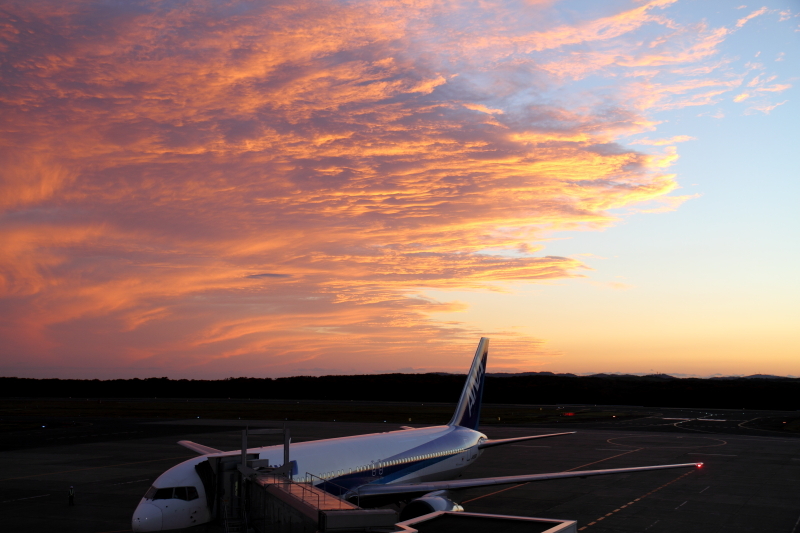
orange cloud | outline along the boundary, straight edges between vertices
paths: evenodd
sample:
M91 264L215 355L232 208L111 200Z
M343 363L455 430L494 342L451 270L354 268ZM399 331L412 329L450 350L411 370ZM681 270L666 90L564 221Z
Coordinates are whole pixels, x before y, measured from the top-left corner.
M734 89L742 83L740 79L709 78L707 79L683 80L663 83L644 81L632 83L624 89L631 99L644 109L659 110L665 110L695 106L702 106L717 103L722 95Z
M521 47L527 53L582 43L614 39L639 28L644 24L657 20L657 16L650 13L654 8L665 8L678 0L652 0L643 5L611 16L601 18L576 25L565 25L551 30L533 33L514 39L515 43Z
M2 154L4 164L0 172L0 209L10 208L35 204L51 199L58 191L68 185L74 179L74 175L65 167L49 159L43 155L11 153Z
M763 7L759 9L742 18L737 20L736 27L739 28L743 27L747 22L759 16L768 12L767 7Z
M360 4L199 2L187 6L155 1L97 6L76 0L12 4L0 41L8 65L0 97L2 151L0 155L0 343L8 347L2 372L133 374L171 373L180 375L287 374L307 367L357 371L391 370L400 355L412 366L444 371L463 367L463 354L481 332L496 334L499 360L509 368L526 368L554 355L541 341L509 331L479 332L462 324L436 320L436 314L464 308L457 302L437 302L419 295L425 289L504 290L509 284L579 277L585 267L579 260L539 254L539 243L552 231L604 228L618 220L611 210L657 201L676 206L684 197L665 197L677 188L676 176L664 172L677 154L647 155L614 142L621 136L655 128L644 110L705 103L740 82L727 79L660 81L652 71L633 82L620 75L619 100L578 98L579 104L540 97L537 91L557 90L576 62L570 46L597 45L604 69L665 64L624 39L649 24L668 35L651 48L678 46L685 53L669 64L698 61L712 55L725 32L709 29L693 40L659 12L674 0L653 1L614 15L533 32L523 25L503 33L504 17L436 3L377 2ZM482 21L477 35L458 25L441 32L437 18L447 10ZM530 54L550 54L544 62Z
M666 139L655 139L653 140L645 138L637 141L631 144L636 144L656 146L665 146L687 141L696 140L694 137L686 135L679 135Z
M761 112L765 114L768 114L776 108L786 103L788 101L784 101L774 104L770 104L758 105L750 107L747 112L748 114L755 111Z
M734 97L733 101L738 103L750 98L756 97L765 93L777 93L782 92L792 87L792 84L786 84L776 83L770 86L769 84L776 80L777 76L773 75L766 78L762 79L760 74L747 83L748 90L741 93ZM749 108L750 111L756 110L761 111L767 114L781 104L777 104L773 105L766 101L762 100L760 104Z

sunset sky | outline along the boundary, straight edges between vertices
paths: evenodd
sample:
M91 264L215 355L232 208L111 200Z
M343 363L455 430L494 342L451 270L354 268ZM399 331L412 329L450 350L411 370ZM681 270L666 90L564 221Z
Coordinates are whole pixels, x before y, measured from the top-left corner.
M167 376L177 378L434 371L465 372L480 336L491 337L489 371L617 372L707 376L753 374L800 375L800 3L788 0L741 4L724 0L332 1L0 0L0 376L95 378Z

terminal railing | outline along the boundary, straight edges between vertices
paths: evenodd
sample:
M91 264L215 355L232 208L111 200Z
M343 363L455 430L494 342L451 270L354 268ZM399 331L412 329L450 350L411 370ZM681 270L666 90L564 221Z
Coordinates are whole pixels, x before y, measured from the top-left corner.
M338 505L337 509L350 508L354 505L358 508L360 508L360 497L356 494L357 501L355 504L348 502L344 499L345 495L351 492L348 488L307 472L304 479L308 479L310 484L319 490L322 490L334 496ZM319 481L319 483L315 483L315 479Z
M319 491L314 490L313 486L309 483L296 482L281 476L275 476L271 484L278 486L283 491L288 493L306 503L310 504L319 509L321 501Z
M353 493L347 488L310 473L306 473L304 477L300 477L301 481L296 481L284 476L270 476L268 483L293 496L303 502L313 506L318 509L336 510L360 508L360 498L357 493ZM357 501L352 503L344 499L345 495L355 496Z

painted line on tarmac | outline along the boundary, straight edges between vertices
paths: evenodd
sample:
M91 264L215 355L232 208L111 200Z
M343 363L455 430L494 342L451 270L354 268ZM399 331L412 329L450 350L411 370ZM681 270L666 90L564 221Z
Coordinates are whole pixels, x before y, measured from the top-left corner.
M3 501L1 502L0 503L7 503L20 501L27 500L44 497L50 496L50 494L44 494L46 495L41 495L22 498Z
M571 469L563 471L568 472L576 470L592 465L602 462L634 452L640 451L645 448L636 448L638 449L630 450L626 451L620 454L603 459L575 467Z
M793 528L791 533L795 533L798 529L798 526L800 526L800 517L798 517L798 519L795 524Z
M175 460L187 459L197 457L195 454L191 456L184 456L165 458L117 464L102 466L77 469L65 471L52 472L48 472L37 474L1 479L0 482L37 477L62 474L83 471L117 467L138 464Z
M624 509L666 487L693 473L696 470L692 470L683 474L671 481L637 498L599 518L578 529L578 531L582 531L596 524L600 521ZM682 506L682 503L676 510ZM650 527L655 524L654 522Z
M564 472L568 472L605 461L631 453L642 450L644 448L639 448L639 449L627 451L623 453L603 459L590 463L582 465L563 471ZM530 482L526 482L503 489L484 495L461 502L462 503L467 503L510 490L521 487L528 484Z

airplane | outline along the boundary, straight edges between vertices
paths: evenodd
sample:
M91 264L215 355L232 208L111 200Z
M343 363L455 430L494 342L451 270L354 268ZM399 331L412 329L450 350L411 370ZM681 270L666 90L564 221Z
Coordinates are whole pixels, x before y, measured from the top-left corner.
M456 511L464 509L451 498L461 489L526 483L545 480L682 468L701 468L703 463L691 463L506 476L471 479L459 479L466 468L473 464L485 449L529 440L556 437L575 433L569 432L501 439L490 439L478 430L488 354L489 338L482 337L480 341L453 417L447 425L405 429L380 433L304 442L291 445L291 462L285 458L283 445L246 448L245 453L262 464L272 465L297 482L306 482L366 508L408 501L400 513L400 520L406 520L435 511ZM189 441L179 441L182 445L200 454L171 468L158 477L139 503L132 517L132 530L136 532L158 531L190 527L211 521L211 497L216 489L207 486L209 477L201 474L209 470L208 461L215 458L232 458L242 455L242 450L225 452Z

